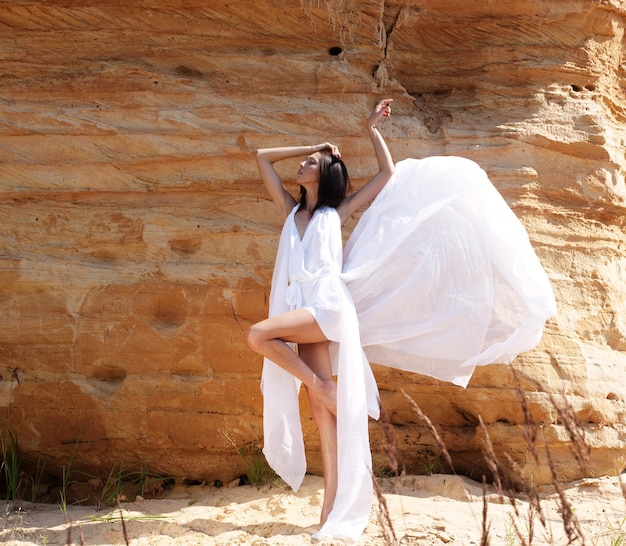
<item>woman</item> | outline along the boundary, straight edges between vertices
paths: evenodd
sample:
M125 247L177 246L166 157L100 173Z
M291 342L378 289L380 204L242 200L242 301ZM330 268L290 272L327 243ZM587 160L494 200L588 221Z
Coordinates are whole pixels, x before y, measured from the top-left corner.
M257 163L261 177L272 199L286 222L281 239L273 282L273 291L287 289L284 297L274 297L276 305L270 305L270 318L251 327L247 334L248 345L266 358L263 381L266 431L266 455L270 463L296 490L301 481L302 468L292 479L281 471L281 465L268 450L272 414L278 401L267 393L267 388L276 388L281 382L276 378L268 379L268 369L273 362L304 385L319 433L324 477L324 500L321 512L321 525L326 524L335 504L338 488L350 490L335 511L331 522L320 531L320 536L358 536L365 525L371 504L371 464L367 442L367 401L354 390L360 389L351 372L339 373L339 387L342 400L346 404L344 375L349 375L351 395L361 398L358 413L348 417L340 412L340 438L356 436L357 454L338 446L337 391L329 349L331 341L342 345L343 358L336 359L352 369L356 366L362 396L370 389L369 412L377 417L374 382L361 349L355 311L349 292L340 277L343 263L341 227L353 214L375 198L392 175L394 165L387 147L375 124L390 115L392 99L387 99L378 103L367 119L366 127L374 148L379 170L359 191L349 195L348 174L337 147L328 143L312 146L262 149L257 151ZM273 166L276 161L309 154L297 172L296 181L300 186L299 204L284 187ZM356 515L358 522L355 527L358 531L343 529L342 522L347 516L351 521ZM339 483L338 456L351 470L341 473L344 479ZM281 446L292 435L281 431ZM284 389L275 389L283 402ZM299 457L304 459L300 442L297 447ZM353 491L359 492L357 499L351 499ZM292 459L294 453L289 449L287 458ZM286 271L286 280L277 278ZM297 344L297 352L288 344ZM282 305L286 300L289 310Z
M367 416L378 417L378 392L368 361L418 373L466 387L476 366L512 361L518 354L534 347L540 341L545 321L557 312L551 285L530 243L526 231L478 165L467 159L452 156L406 159L394 165L384 141L374 125L391 112L391 100L381 101L366 121L380 170L358 192L347 196L348 178L337 148L327 143L309 147L263 149L257 152L257 165L268 191L286 221L281 234L270 299L270 318L251 327L247 335L250 347L265 356L263 372L265 455L271 467L296 491L306 472L297 390L304 384L320 435L325 489L320 531L314 536L357 539L366 525L372 502L372 481ZM309 154L295 177L301 188L299 205L286 191L272 165L278 160ZM344 251L342 247L341 226L355 212L372 201L352 233Z

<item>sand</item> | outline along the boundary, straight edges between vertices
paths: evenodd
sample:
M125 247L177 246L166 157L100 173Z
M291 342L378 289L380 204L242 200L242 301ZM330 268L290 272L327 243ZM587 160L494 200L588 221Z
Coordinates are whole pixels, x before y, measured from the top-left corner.
M6 502L0 520L0 544L11 546L37 544L47 545L74 544L99 545L126 545L121 517L123 515L128 543L132 545L252 545L257 546L323 544L344 544L339 541L314 542L310 536L318 529L318 521L323 492L321 477L307 476L301 489L296 493L281 485L259 487L251 486L224 488L177 486L162 498L150 500L139 497L133 502L120 503L122 508L70 506L64 515L59 505L22 503L22 510L15 512ZM547 488L542 493L541 507L545 518L545 527L538 516L529 517L529 503L520 497L515 508L508 499L503 501L490 486L483 497L482 485L465 478L449 475L409 476L380 482L399 545L480 545L483 532L483 499L487 498L487 516L491 545L551 544L568 545L558 495ZM618 476L582 480L564 486L565 493L585 539L573 543L594 546L626 544L626 505ZM375 502L368 525L358 545L387 545L378 518L378 502ZM529 543L529 521L533 521L534 535Z

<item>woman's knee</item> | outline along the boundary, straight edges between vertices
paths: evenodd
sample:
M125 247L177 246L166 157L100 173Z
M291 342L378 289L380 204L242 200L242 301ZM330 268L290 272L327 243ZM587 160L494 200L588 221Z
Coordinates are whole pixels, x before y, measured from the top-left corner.
M254 351L258 353L262 347L262 343L264 340L259 327L255 324L247 329L246 334L246 341L249 348Z
M246 340L249 348L260 354L265 354L266 345L270 340L276 339L271 330L267 328L267 321L263 321L250 326L246 332Z

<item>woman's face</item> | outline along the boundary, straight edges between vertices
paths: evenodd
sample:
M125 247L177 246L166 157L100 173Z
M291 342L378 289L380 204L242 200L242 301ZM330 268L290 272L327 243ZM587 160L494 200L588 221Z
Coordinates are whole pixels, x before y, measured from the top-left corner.
M320 162L321 154L317 152L306 158L300 165L300 167L297 172L296 181L298 184L306 186L308 184L319 184L320 176Z

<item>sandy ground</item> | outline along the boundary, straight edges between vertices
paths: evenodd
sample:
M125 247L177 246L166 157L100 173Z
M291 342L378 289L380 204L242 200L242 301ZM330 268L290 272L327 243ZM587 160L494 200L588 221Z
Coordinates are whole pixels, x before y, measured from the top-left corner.
M0 518L0 544L11 546L33 544L52 545L71 544L102 545L125 545L126 541L120 515L123 515L128 543L132 545L255 545L303 545L315 543L310 536L317 530L323 491L321 477L307 476L301 489L296 494L284 486L262 487L249 486L217 489L206 487L176 487L164 498L123 503L121 507L98 510L92 507L70 506L65 516L58 505L23 503L22 511L14 512L6 505ZM447 475L406 476L381 484L398 543L404 545L480 545L482 536L484 503L482 485L464 478ZM576 482L565 486L565 491L585 539L573 543L597 546L626 544L626 505L618 476ZM542 511L545 517L545 527L538 516L530 517L528 501L519 500L515 509L510 501L503 502L492 488L488 488L486 497L490 545L555 544L568 545L557 494L549 491L542 493ZM387 545L378 517L379 502L375 502L366 531L359 541L360 545ZM529 542L530 520L535 530ZM325 541L317 544L344 544L337 541Z

